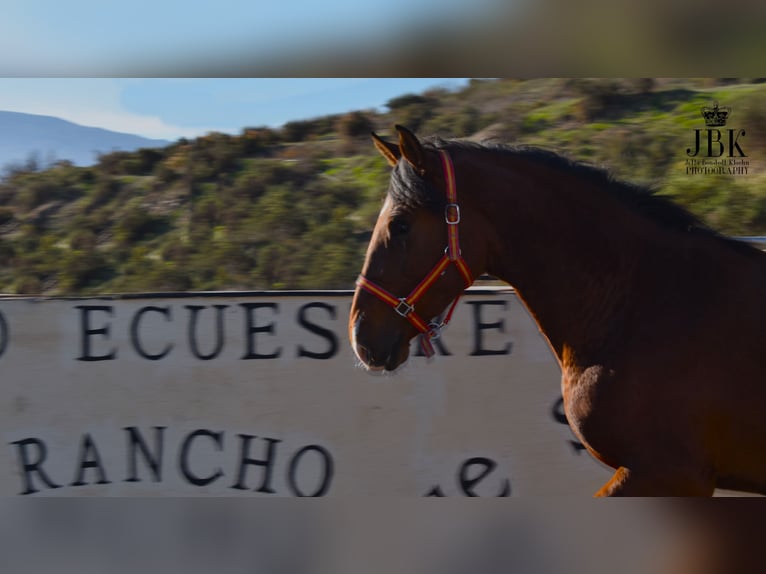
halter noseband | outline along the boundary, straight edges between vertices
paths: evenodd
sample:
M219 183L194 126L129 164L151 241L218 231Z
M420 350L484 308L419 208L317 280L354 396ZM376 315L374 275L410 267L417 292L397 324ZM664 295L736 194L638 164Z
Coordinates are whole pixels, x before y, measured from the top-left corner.
M449 322L461 295L456 296L444 320L439 323L424 321L415 311L415 304L445 271L450 263L454 263L464 280L466 289L474 282L469 269L462 256L459 243L458 228L460 221L460 210L457 200L456 186L453 164L447 151L439 150L445 177L447 202L445 209L445 218L448 234L448 243L443 256L419 284L405 297L397 297L378 285L360 275L357 281L357 285L392 307L399 315L405 318L422 334L421 342L426 358L435 355L431 340L438 338L441 331Z

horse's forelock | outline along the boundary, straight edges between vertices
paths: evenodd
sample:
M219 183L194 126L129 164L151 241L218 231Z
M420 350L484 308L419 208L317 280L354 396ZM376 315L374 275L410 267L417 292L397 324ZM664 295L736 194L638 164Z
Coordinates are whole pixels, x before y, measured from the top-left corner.
M392 172L389 194L395 205L402 206L409 209L426 208L435 212L443 211L446 201L444 194L423 178L417 174L414 168L407 161L400 161Z

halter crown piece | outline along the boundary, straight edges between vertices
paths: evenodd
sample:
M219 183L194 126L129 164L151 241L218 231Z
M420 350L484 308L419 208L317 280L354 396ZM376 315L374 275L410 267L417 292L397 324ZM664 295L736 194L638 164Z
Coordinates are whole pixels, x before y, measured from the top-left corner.
M466 289L474 282L468 266L462 257L459 242L458 228L461 218L457 198L454 168L449 154L444 150L439 150L445 177L447 202L445 209L445 220L447 224L448 242L443 256L419 284L405 297L397 297L378 285L360 275L357 281L359 287L369 292L390 306L401 316L407 319L421 334L421 343L425 356L431 358L434 354L434 349L431 341L439 337L441 330L448 324L457 305L460 295L453 301L443 321L439 322L433 321L426 323L415 311L415 304L446 270L452 262L457 268L464 280Z

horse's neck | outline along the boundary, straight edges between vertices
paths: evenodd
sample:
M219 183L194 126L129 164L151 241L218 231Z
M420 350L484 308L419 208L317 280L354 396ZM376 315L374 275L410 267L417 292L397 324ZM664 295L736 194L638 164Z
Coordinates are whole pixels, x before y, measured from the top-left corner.
M539 166L527 166L521 170L515 169L506 190L492 197L491 209L485 209L485 216L496 231L496 243L491 250L488 272L513 285L562 363L569 361L572 354L582 356L602 351L609 342L614 328L629 310L626 302L632 299L640 282L637 270L647 259L655 256L651 237L646 237L648 226L615 199L606 197L596 189L591 189L568 174L552 174Z

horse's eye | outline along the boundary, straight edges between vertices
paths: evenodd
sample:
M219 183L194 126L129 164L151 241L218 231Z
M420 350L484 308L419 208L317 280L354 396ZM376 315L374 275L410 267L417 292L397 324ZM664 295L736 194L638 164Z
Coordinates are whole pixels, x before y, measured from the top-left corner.
M392 236L399 236L404 235L408 233L410 229L410 223L405 218L398 217L393 219L390 225L390 229Z

